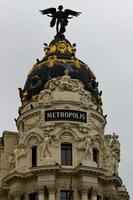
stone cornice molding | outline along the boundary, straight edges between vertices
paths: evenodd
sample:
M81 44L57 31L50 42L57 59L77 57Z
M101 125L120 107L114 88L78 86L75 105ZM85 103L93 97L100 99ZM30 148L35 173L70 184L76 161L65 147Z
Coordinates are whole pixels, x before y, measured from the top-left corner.
M116 175L112 176L107 176L103 175L98 177L99 181L103 182L103 183L107 182L105 183L112 183L110 184L115 183L117 187L121 186L122 185L122 181L120 177Z
M46 173L51 173L49 174L53 173L54 174L58 172L60 167L60 166L53 165L49 166L51 165L48 166L34 167L33 168L31 167L29 172L24 173L20 173L16 171L13 172L9 174L2 179L2 183L5 184L5 183L8 184L11 182L13 182L15 180L19 179L24 180L28 179L32 177L36 177L37 175L42 173L43 175L46 171Z
M31 110L26 111L19 116L17 120L17 127L22 120L26 120L32 118L32 116L35 116L41 114L41 108L39 107L37 108L35 108Z
M26 173L20 173L16 171L13 172L9 174L2 180L3 184L6 183L8 184L12 182L17 181L17 179L22 180L26 180L33 177L37 177L38 175L46 173L49 174L56 174L69 175L73 174L74 175L82 175L80 176L89 175L98 176L99 181L103 182L104 183L114 183L117 187L121 186L122 182L119 176L112 176L108 177L104 175L104 170L97 168L85 166L80 166L73 168L75 167L63 167L59 165L50 165L48 166L43 166L32 168L30 168L30 171Z

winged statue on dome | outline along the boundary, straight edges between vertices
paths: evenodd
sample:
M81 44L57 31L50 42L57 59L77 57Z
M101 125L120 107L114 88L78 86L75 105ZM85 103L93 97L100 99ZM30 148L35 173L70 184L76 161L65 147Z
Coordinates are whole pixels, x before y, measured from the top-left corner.
M40 10L40 11L42 14L43 15L47 15L47 16L52 18L50 22L50 27L54 27L56 25L57 36L58 35L62 35L66 30L65 26L66 27L68 23L68 20L73 18L74 17L78 17L81 13L82 12L77 12L69 9L65 9L63 12L63 7L61 4L58 8L58 10L55 9L57 8L49 8L44 10Z

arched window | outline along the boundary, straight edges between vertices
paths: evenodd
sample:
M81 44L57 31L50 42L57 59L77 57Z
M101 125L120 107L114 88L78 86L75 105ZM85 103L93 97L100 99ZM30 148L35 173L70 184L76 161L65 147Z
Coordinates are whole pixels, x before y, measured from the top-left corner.
M32 167L36 167L37 165L37 146L33 146L31 149L31 165Z
M99 150L97 148L93 148L93 161L97 163L98 165L99 163Z
M62 143L61 146L61 165L72 165L72 144L70 143Z

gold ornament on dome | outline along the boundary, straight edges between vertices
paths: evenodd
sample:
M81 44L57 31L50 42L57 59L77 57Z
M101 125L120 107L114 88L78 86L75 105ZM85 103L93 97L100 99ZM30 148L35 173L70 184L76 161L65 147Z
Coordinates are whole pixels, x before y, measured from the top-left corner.
M57 44L46 46L44 49L44 51L46 55L51 54L57 52L62 53L60 54L65 54L66 52L71 54L72 53L76 52L76 49L69 44L65 41L60 41L56 43Z
M57 49L59 52L64 54L67 50L67 46L65 42L63 41L59 41L57 45Z

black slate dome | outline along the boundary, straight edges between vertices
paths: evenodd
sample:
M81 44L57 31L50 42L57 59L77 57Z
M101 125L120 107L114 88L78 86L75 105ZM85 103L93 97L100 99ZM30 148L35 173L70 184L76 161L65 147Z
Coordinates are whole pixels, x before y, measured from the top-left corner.
M37 60L37 62L33 67L28 75L24 88L22 91L23 95L26 99L26 101L30 101L33 97L37 95L43 90L46 83L53 78L61 76L63 76L66 69L69 70L69 76L74 79L78 79L84 84L84 88L92 93L92 95L97 96L98 96L98 85L95 80L95 76L92 71L91 71L87 65L77 58L75 56L76 49L75 48L75 44L71 45L71 43L67 40L66 40L64 34L61 38L56 36L54 40L48 45L44 43L45 47L44 49L45 53L45 57L41 60Z

